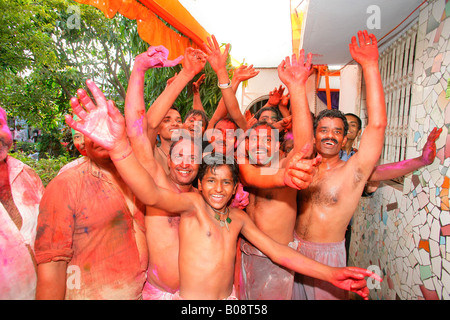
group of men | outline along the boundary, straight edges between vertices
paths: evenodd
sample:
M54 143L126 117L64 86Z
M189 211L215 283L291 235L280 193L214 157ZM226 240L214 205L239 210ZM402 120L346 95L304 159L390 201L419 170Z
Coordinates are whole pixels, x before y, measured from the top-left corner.
M368 122L357 151L343 161L340 157L348 139L350 115L345 116L337 110L324 110L313 119L307 103L306 82L312 71L311 54L287 57L279 65L277 74L289 91L290 113L284 120L279 117L278 109L286 116L286 108L265 108L249 122L240 111L235 92L240 83L257 75L252 66L237 67L230 81L226 67L229 45L222 51L213 35L203 50L188 48L184 56L170 61L165 47L153 47L136 57L127 92L124 117L91 80L86 81L96 103L80 88L71 103L78 120L66 115L66 122L84 138L84 144L76 143L85 156L50 182L44 191L36 176L24 169L30 184L20 189L21 197L31 193L23 203L34 207L34 215L23 220L34 222L25 228L20 222L12 201L18 204L14 192L2 195L2 219L9 219L11 239L3 237L0 244L8 246L8 256L27 260L27 264L11 260L9 267L26 266L29 277L19 277L12 272L0 285L0 296L9 298L66 299L249 299L347 299L349 290L367 299L369 294L364 277L382 278L364 269L346 266L345 235L348 225L369 180L383 180L394 174L401 175L432 162L436 152L434 142L441 131L432 131L422 157L376 169L384 141L386 114L383 89L378 68L378 49L375 37L365 31L352 38L350 51L354 60L361 65L367 89ZM208 61L217 75L222 97L212 118L207 118L200 103L196 103L183 124L179 112L172 106L179 94L205 66ZM169 81L167 87L146 112L144 95L145 72L151 68L174 66L182 61L182 71ZM288 128L293 150L280 153L278 128ZM1 153L2 165L13 163L12 157L6 157L8 140L0 139L6 150ZM199 88L202 78L193 84ZM13 250L12 243L23 251Z

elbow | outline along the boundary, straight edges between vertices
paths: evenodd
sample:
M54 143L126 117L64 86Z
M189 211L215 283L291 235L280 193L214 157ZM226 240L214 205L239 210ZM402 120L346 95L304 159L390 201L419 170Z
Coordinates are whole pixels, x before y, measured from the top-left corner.
M376 129L378 130L382 130L384 132L387 126L387 118L385 117L384 119L380 119L371 123L371 126Z

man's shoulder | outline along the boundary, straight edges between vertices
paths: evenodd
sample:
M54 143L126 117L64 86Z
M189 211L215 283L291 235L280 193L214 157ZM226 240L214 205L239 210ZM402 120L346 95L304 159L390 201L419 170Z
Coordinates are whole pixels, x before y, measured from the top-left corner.
M66 186L76 185L89 171L89 161L87 160L77 165L70 167L66 169L61 172L51 180L46 189L54 187L59 188L57 187L63 188Z

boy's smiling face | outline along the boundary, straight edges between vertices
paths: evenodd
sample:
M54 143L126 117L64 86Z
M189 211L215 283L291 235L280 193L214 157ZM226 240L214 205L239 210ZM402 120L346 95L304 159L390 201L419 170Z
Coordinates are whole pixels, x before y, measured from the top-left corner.
M228 165L219 165L214 168L208 168L205 174L201 180L199 180L198 190L200 191L205 201L213 208L220 211L225 210L230 200L235 193L237 185L234 182L232 173Z

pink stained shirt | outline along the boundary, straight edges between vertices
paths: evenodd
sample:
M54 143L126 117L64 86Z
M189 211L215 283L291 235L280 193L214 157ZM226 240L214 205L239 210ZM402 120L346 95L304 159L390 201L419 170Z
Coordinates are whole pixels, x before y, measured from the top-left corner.
M9 181L14 202L22 218L22 226L20 232L10 217L4 206L0 203L0 300L30 300L35 298L36 284L37 279L33 251L36 234L36 228L39 209L39 203L44 191L44 187L38 175L29 167L20 161L12 157L8 156L6 162L8 167Z
M96 300L119 299L141 299L148 259L148 252L145 236L143 205L132 195L131 211L123 192L109 174L98 167L93 161L89 160L60 174L49 183L41 202L36 241L36 259L38 264L54 261L67 261L66 299L83 299Z

